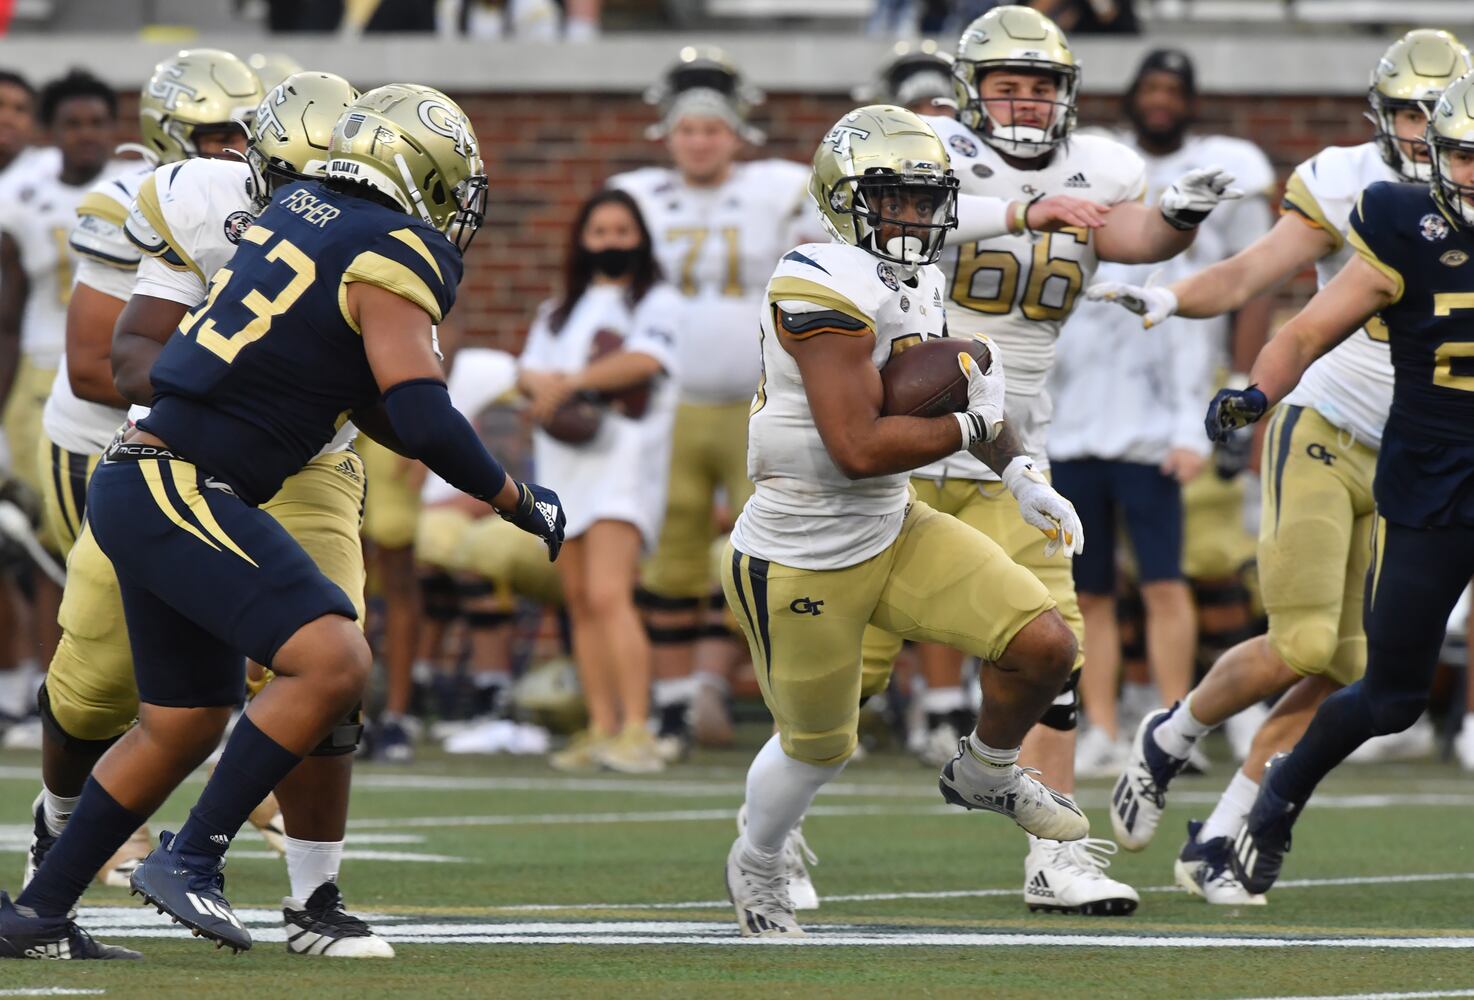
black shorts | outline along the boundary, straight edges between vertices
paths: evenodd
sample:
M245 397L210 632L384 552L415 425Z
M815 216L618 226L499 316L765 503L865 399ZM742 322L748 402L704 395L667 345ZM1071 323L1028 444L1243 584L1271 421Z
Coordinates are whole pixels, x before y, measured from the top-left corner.
M356 619L354 605L271 516L240 501L232 491L191 464L159 450L124 445L98 465L87 494L87 517L99 546L112 562L118 577L141 702L172 708L239 704L244 698L243 655L269 667L278 650L302 625L330 613Z
M1111 594L1115 591L1117 517L1123 518L1136 557L1139 580L1144 583L1182 579L1183 513L1181 486L1153 465L1101 459L1083 459L1051 463L1052 485L1076 507L1088 543L1083 553L1073 557L1073 571L1077 591L1089 594Z

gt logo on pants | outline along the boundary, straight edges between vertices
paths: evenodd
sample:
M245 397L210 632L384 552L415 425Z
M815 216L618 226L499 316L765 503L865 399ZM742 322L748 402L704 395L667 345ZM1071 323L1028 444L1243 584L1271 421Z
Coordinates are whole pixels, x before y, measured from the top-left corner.
M1306 452L1309 457L1330 467L1335 461L1337 456L1322 445L1318 443L1311 443L1306 447Z
M790 610L797 614L807 614L817 617L822 613L820 609L824 603L824 600L814 601L806 597L794 599L789 606Z

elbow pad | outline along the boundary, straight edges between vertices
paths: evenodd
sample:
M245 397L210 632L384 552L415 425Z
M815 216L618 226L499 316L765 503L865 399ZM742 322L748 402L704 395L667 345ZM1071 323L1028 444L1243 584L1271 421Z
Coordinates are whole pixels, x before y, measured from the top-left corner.
M450 484L465 493L488 502L504 487L506 471L485 449L473 427L452 404L445 383L434 379L415 379L392 386L382 397L384 409L395 433L408 451Z

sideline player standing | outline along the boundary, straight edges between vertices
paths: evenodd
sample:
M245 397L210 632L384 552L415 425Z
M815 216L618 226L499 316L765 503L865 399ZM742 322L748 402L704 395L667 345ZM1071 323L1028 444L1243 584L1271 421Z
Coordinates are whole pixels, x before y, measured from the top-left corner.
M1197 740L1236 713L1286 691L1255 736L1250 752L1201 829L1193 822L1178 861L1176 877L1214 903L1252 902L1229 868L1230 844L1255 800L1265 763L1273 753L1293 747L1324 697L1361 677L1367 664L1362 602L1375 514L1372 480L1394 384L1385 326L1372 316L1363 334L1344 340L1311 366L1272 417L1264 445L1258 573L1269 622L1269 634L1244 641L1223 654L1180 706L1149 715L1138 732L1111 805L1116 837L1127 849L1138 850L1150 843L1164 810L1168 786ZM1387 50L1371 74L1370 100L1376 133L1372 140L1354 147L1329 147L1297 167L1286 186L1282 217L1270 232L1234 257L1165 287L1101 283L1086 293L1140 313L1149 328L1174 315L1199 318L1230 312L1313 263L1323 288L1356 253L1348 242L1349 220L1361 191L1379 181L1426 181L1430 174L1426 106L1471 65L1468 50L1448 32L1420 29L1405 35Z
M744 85L737 70L719 50L686 48L650 96L660 102L662 119L650 134L665 141L673 165L645 168L613 176L608 183L633 195L651 233L664 276L682 296L686 320L677 326L678 402L665 515L655 553L643 568L641 586L652 650L655 708L660 720L660 747L646 747L639 732L627 726L623 743L592 754L615 769L657 749L669 761L684 755L688 741L688 707L695 696L698 640L709 635L707 606L717 587L711 576L715 498L719 491L734 518L753 491L746 474L747 412L761 366L754 327L764 282L781 254L795 243L819 235L804 198L808 172L803 165L778 158L737 162L745 144L762 142L762 134L746 122L751 106L761 96Z
M1171 185L1153 207L1141 203L1147 183L1141 158L1119 143L1093 136L1073 135L1080 70L1063 34L1047 17L1022 6L998 7L974 21L962 35L954 65L960 117L926 119L945 142L964 191L1028 201L1050 194L1077 194L1110 207L1105 225L1094 231L1073 227L1042 236L1031 232L982 239L953 237L942 261L949 322L954 333L984 333L1001 346L1009 369L1008 421L1024 452L1043 462L1052 403L1045 386L1058 332L1099 260L1133 263L1165 260L1190 246L1197 226L1221 200L1239 195L1227 188L1233 179L1216 168L1190 171ZM969 454L954 454L916 471L912 484L921 500L982 532L1045 584L1079 640L1082 629L1067 549L1054 560L1056 546L1025 520L1007 495L1009 479ZM1105 915L1129 914L1139 902L1133 889L1103 873L1113 845L1100 840L1071 844L1034 838L1025 865L1025 902L1032 907ZM1075 671L1057 693L1057 702L1030 734L1022 757L1052 785L1069 794L1074 788ZM866 695L883 690L901 639L872 629L865 642ZM927 654L947 656L959 671L962 653L952 649ZM961 227L970 226L966 203L959 212Z
M725 594L747 638L757 678L778 728L747 772L746 825L729 852L725 878L743 936L798 935L784 845L818 790L838 775L854 751L862 692L861 641L871 622L909 637L958 643L990 664L982 673L983 707L976 729L941 776L942 795L954 805L1003 813L1036 834L1074 841L1088 833L1088 822L1073 802L1032 778L1017 765L1019 743L1065 682L1075 655L1075 641L1044 586L985 535L909 496L908 471L961 448L972 447L1005 474L1024 518L1050 529L1065 549L1083 545L1073 508L1040 477L1003 423L1003 360L992 353L987 372L959 353L968 380L969 412L933 418L882 416L880 371L893 356L947 330L942 273L934 266L947 232L956 226L956 183L944 145L918 115L893 106L867 106L844 116L815 152L810 192L836 242L801 245L783 256L767 288L761 320L762 378L752 404L748 462L756 493L739 518L723 559Z
M1325 699L1293 751L1270 759L1257 797L1234 843L1232 867L1249 892L1266 892L1278 879L1294 825L1320 780L1368 738L1408 729L1424 713L1447 621L1474 570L1474 378L1468 361L1474 357L1474 269L1466 266L1474 252L1474 72L1449 83L1434 108L1427 131L1431 181L1427 186L1380 182L1364 190L1353 210L1347 240L1357 254L1259 354L1248 390L1220 392L1209 407L1206 424L1213 437L1260 419L1269 406L1283 399L1315 359L1359 330L1374 314L1383 322L1396 382L1378 456L1374 487L1376 514L1366 608L1366 675Z

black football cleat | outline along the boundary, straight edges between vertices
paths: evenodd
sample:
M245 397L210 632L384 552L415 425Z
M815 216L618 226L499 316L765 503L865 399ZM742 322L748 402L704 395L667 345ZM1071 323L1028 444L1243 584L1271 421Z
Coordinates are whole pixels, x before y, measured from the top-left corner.
M394 958L394 950L388 942L374 933L365 921L347 912L341 892L335 883L323 882L305 902L288 897L283 900L283 916L287 934L286 945L289 953L312 956L363 958Z
M6 893L0 891L0 959L71 960L142 960L142 954L130 949L98 942L69 918L42 918L29 911L24 912L15 906Z
M196 935L214 941L217 947L228 947L237 953L251 949L252 939L223 895L225 862L223 857L210 867L194 867L175 850L175 835L167 830L160 834L160 844L134 870L130 879L131 893L143 896L145 902L189 929Z
M1253 894L1262 894L1268 891L1279 877L1285 856L1291 850L1291 830L1305 804L1288 802L1271 790L1271 774L1276 764L1289 755L1280 753L1273 756L1267 764L1256 799L1243 827L1235 838L1230 861L1234 874L1245 890Z

